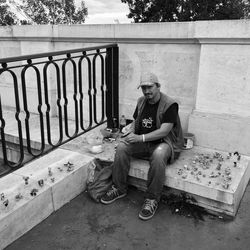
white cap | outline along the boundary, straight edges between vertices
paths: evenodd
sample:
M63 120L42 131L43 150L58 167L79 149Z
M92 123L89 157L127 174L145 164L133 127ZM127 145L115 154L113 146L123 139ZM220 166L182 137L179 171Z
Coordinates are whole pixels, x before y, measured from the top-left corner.
M148 72L147 73L143 73L141 76L140 81L140 85L137 87L140 88L142 86L152 86L156 83L159 84L158 78L157 77L154 73Z

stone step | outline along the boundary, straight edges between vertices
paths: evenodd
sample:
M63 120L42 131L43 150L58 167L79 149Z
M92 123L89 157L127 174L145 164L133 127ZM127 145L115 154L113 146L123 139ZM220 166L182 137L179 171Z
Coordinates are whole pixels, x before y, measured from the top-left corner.
M249 157L241 156L239 161L236 155L232 155L228 160L227 157L228 153L200 147L195 147L189 150L184 150L181 154L179 159L169 166L166 170L165 186L187 193L195 197L197 204L210 210L226 214L231 216L235 216L247 185L250 177L250 164ZM142 179L146 181L149 167L149 162L144 160L132 159L129 175L138 179ZM135 185L141 186L140 182L135 180L131 181ZM216 156L223 156L223 161L220 161ZM208 162L208 165L201 164L203 163Z
M62 149L58 149L44 156L29 163L25 166L5 176L0 179L0 193L4 196L0 201L0 249L2 249L21 236L46 218L52 213L74 198L86 189L87 171L87 166L89 162L93 160L93 157L88 156ZM64 164L69 162L73 163L73 168L69 169ZM44 184L41 187L38 182L39 180L43 180ZM16 197L19 194L23 197L17 201ZM29 177L27 186L24 179L24 178ZM49 168L52 174L50 177L48 168ZM9 205L5 206L5 205L7 200ZM32 190L36 192L31 195Z
M183 150L178 160L177 160L166 169L166 173L165 186L192 195L197 201L197 205L204 207L213 211L226 214L231 216L235 216L247 185L250 177L250 158L247 156L241 155L239 161L237 155L232 154L232 156L228 159L227 159L229 152L225 152L198 146L195 146L191 149L187 150ZM149 161L132 158L129 174L132 179L132 184L140 188L145 189L145 184L149 167ZM89 146L86 141L88 136L95 136L96 138L101 137L100 131L97 129L88 135L84 135L62 146L63 148L67 149L88 155L94 155L89 152ZM104 151L94 156L104 160L114 160L115 146L119 142L116 141L112 142L104 142ZM219 170L217 170L219 162L221 165ZM207 165L201 164L206 162L207 162ZM234 162L236 162L236 167L234 167ZM228 181L224 182L227 178ZM140 180L144 180L144 185L143 182Z

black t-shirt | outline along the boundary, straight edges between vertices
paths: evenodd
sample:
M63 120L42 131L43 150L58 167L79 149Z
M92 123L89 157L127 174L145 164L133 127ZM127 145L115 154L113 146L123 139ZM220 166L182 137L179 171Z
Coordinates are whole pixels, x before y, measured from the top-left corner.
M158 102L154 104L149 104L147 101L142 112L141 119L139 122L139 134L146 134L156 130L156 117L157 111L159 104L159 100ZM177 120L178 110L178 105L177 103L173 103L166 111L164 115L163 113L162 123L173 123L175 124ZM137 107L133 115L133 118L136 119L138 114L138 110Z

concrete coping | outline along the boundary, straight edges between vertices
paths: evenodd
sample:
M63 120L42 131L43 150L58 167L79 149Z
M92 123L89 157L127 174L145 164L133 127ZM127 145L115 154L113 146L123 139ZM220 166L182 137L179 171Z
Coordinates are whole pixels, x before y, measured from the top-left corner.
M96 155L90 153L89 146L87 138L92 136L101 137L100 130L105 124L77 138L46 155L35 160L29 163L22 168L0 179L0 189L3 194L0 203L0 249L5 247L25 233L75 197L85 190L88 176L88 164L96 157L101 159L112 160L117 142L104 142L104 151ZM195 147L191 150L183 151L180 158L166 170L166 178L165 185L172 188L191 194L198 198L198 205L202 205L207 208L212 209L232 215L235 215L249 179L250 173L249 158L242 156L239 162L233 155L230 159L226 159L226 153L199 147ZM131 167L129 175L137 180L146 180L149 163L143 160L133 159L131 163ZM226 168L230 168L230 184L227 188L221 187L222 174L226 174ZM214 154L223 155L224 159L221 168L221 176L208 177L213 173L218 175L218 170L215 170L218 165L218 159L214 158ZM207 155L213 156L214 162L210 162L209 168L204 169L200 161L206 159ZM237 160L237 168L233 165ZM6 207L6 201L9 201ZM27 182L25 185L25 178Z

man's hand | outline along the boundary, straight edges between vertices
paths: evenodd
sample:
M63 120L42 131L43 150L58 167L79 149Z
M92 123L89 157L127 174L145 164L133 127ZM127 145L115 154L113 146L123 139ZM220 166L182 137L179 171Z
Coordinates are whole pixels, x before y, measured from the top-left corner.
M124 136L124 140L128 143L133 143L142 142L142 135L137 135L133 133L128 134L125 138Z

